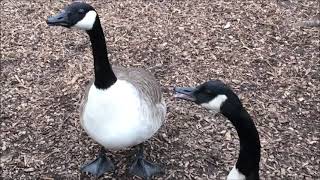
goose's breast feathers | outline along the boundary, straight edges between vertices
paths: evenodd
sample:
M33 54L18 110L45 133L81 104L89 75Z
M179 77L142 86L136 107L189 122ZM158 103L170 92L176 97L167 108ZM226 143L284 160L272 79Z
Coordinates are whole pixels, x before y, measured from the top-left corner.
M82 125L88 134L99 143L109 149L120 149L132 146L140 143L148 139L159 129L165 118L166 109L165 104L161 96L161 92L160 87L153 77L148 78L146 72L135 70L137 71L120 71L118 68L114 70L118 79L112 86L107 89L97 89L92 83L88 92L86 100L84 103L81 121L82 121Z
M139 93L140 97L146 100L151 106L154 105L158 104L163 103L163 101L160 84L158 82L153 75L149 72L143 69L137 68L131 68L117 67L117 66L113 68L113 69L118 79L127 81L135 87Z

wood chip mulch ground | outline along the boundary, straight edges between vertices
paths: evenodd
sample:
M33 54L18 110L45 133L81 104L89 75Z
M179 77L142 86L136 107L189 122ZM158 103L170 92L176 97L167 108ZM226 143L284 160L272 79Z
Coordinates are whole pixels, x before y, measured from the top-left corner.
M147 1L143 0L90 1L100 15L107 41L109 56L112 64L117 65L153 68L156 76L162 85L168 106L167 121L158 134L148 141L146 153L148 158L165 166L166 174L155 179L224 179L236 161L239 147L238 137L230 122L221 115L214 116L202 108L187 102L174 100L172 94L174 86L192 86L210 79L220 79L233 87L254 119L260 134L262 147L261 172L261 179L319 179L320 155L320 65L319 42L320 2L316 0L249 0L245 1L233 0L187 0L183 1L153 0ZM90 43L84 32L62 28L53 28L46 26L45 19L65 6L70 1L26 0L17 1L1 0L1 116L1 179L95 179L79 172L80 166L87 161L93 159L98 152L99 146L89 138L80 126L78 108L85 86L92 77L93 67ZM129 149L121 152L110 152L118 168L114 174L106 174L103 178L124 179L133 179L127 173L126 169L133 151Z

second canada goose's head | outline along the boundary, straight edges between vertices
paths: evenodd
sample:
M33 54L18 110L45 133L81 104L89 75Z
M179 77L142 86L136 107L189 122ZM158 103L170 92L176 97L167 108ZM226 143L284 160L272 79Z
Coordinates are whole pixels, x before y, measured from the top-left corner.
M219 80L210 80L196 87L179 87L175 88L175 97L177 98L186 100L194 102L199 105L213 112L217 113L221 112L222 114L226 115L235 110L238 110L242 108L241 102L236 94L225 84Z
M260 146L259 135L253 121L248 113L244 108L239 98L227 85L222 82L217 80L206 82L196 87L192 88L175 88L175 97L181 99L188 100L196 103L211 111L216 112L220 112L226 117L230 120L235 127L239 136L240 142L240 151L238 159L236 164L229 174L227 178L228 180L232 180L259 179Z
M61 12L56 15L52 16L47 19L47 24L53 26L61 26L69 28L74 27L83 30L91 30L93 27L95 23L97 18L97 14L93 7L83 2L73 2L73 3L65 7Z

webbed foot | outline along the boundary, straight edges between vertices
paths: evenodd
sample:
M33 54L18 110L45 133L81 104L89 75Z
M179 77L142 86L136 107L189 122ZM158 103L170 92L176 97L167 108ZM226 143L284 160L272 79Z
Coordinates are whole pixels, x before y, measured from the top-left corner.
M104 148L102 148L97 158L88 163L81 167L81 172L86 172L93 175L98 177L102 176L105 172L109 172L114 170L115 168L115 167L111 160L105 155L105 151Z
M149 179L153 176L163 174L164 172L159 166L144 159L143 150L143 145L141 144L139 145L138 146L138 150L135 156L135 159L131 166L130 165L129 172L130 174L135 175L141 177L145 179Z

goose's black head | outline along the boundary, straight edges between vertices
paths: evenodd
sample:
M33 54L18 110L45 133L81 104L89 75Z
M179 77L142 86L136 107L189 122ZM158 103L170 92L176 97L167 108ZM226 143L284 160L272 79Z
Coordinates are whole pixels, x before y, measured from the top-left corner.
M177 98L186 100L194 102L199 105L200 105L209 110L218 113L220 112L226 116L228 112L236 110L242 108L241 102L236 94L225 84L219 80L210 80L196 87L175 87L175 97Z
M61 12L56 15L52 16L47 19L47 24L51 26L61 26L69 28L74 27L84 30L91 30L96 21L97 15L97 14L93 7L83 2L73 2L73 3L65 7Z

